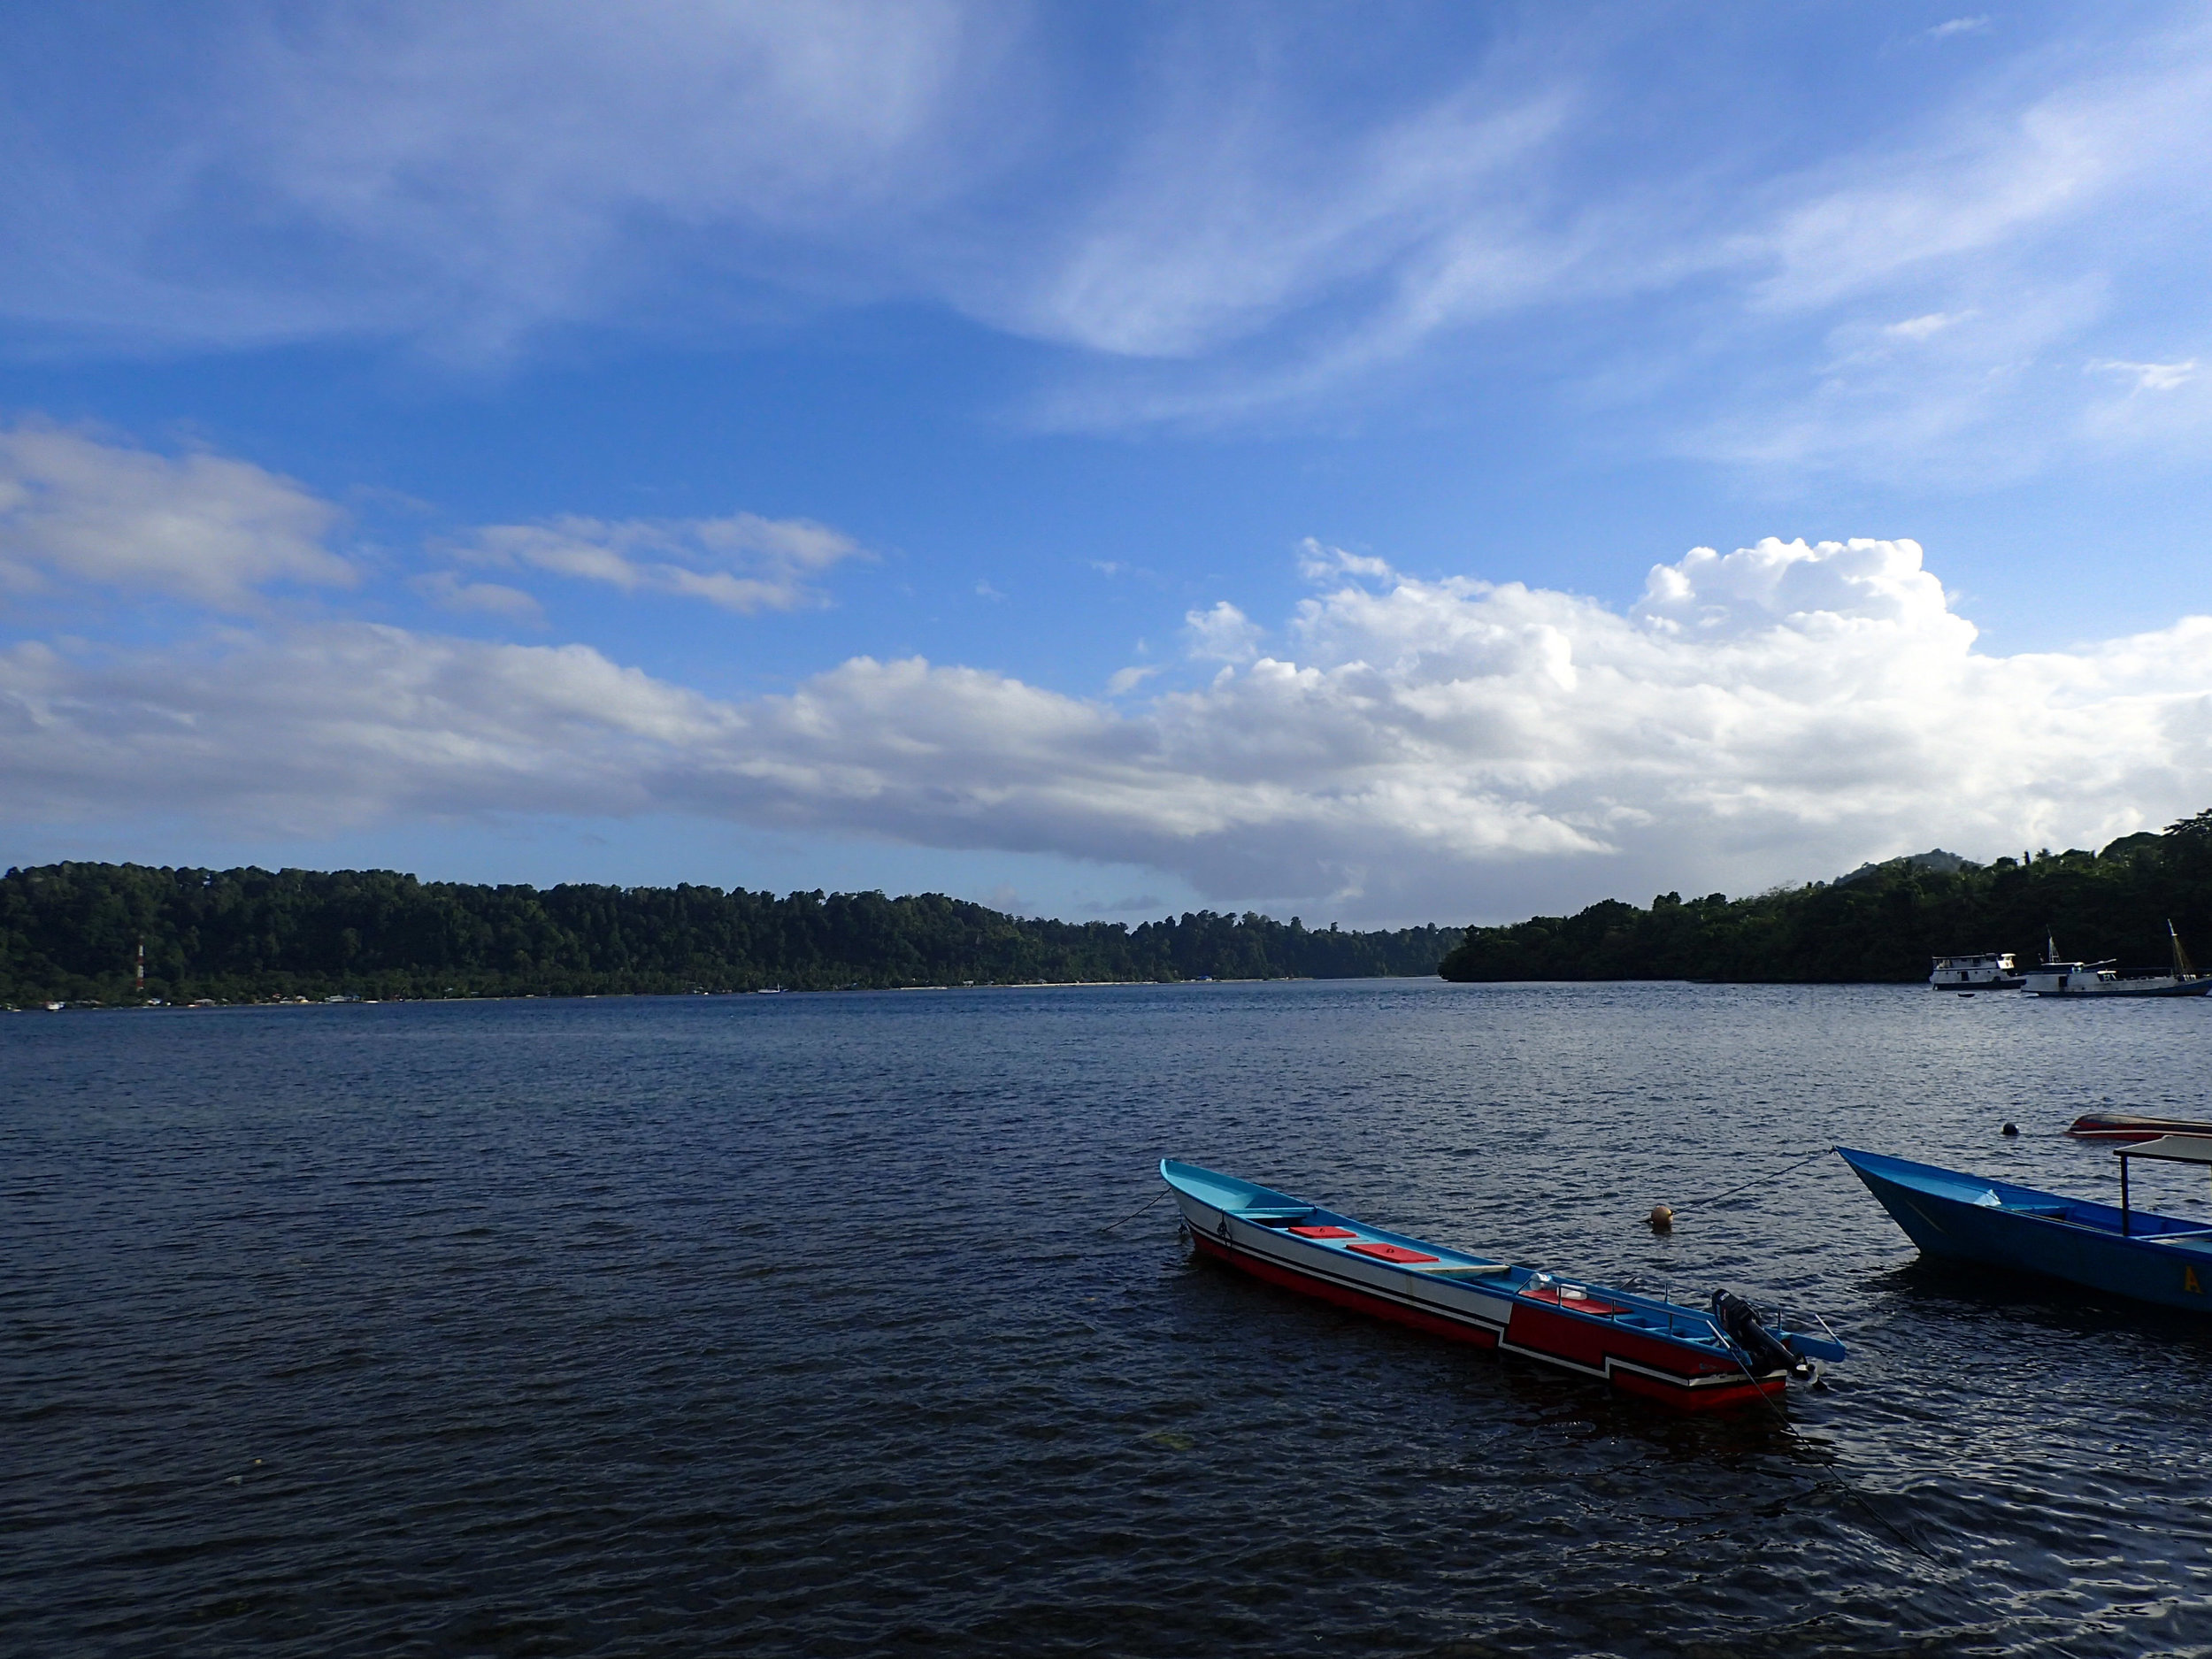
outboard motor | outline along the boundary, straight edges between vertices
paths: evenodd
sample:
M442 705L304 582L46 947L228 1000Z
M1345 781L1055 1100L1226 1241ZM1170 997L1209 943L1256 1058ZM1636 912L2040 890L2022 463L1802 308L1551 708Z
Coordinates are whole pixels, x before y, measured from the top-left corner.
M1755 1373L1763 1374L1782 1369L1801 1380L1812 1377L1815 1370L1809 1362L1793 1354L1768 1331L1749 1303L1724 1289L1716 1289L1711 1299L1711 1312L1721 1327L1749 1356Z

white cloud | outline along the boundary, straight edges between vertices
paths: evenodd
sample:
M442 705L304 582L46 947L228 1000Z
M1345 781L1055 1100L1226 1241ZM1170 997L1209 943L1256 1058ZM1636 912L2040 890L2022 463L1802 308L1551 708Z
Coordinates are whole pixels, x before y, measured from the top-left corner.
M1573 99L1562 87L1478 73L1459 89L1351 134L1317 132L1312 111L1295 106L1285 88L1249 76L1225 88L1220 76L1220 40L1163 54L1171 65L1115 183L1085 204L1059 250L991 310L1020 330L1128 357L1178 357L1213 351L1263 328L1323 294L1422 257L1439 240L1479 234L1493 245L1493 288L1520 299L1541 273L1525 260L1494 256L1521 239L1513 204L1539 152L1563 135Z
M265 590L286 584L356 586L359 571L325 545L344 514L296 482L244 462L195 451L174 458L35 421L0 431L0 590L47 591L90 584L129 594L161 594L234 612L261 609ZM826 605L818 580L838 564L872 557L848 534L809 519L773 519L742 512L715 518L604 520L570 514L533 524L481 526L444 549L468 563L605 583L629 593L660 593L700 599L741 614ZM533 622L543 619L537 599L517 588L443 571L418 575L410 585L439 607Z
M2088 373L2112 375L2131 380L2135 390L2162 392L2177 388L2196 377L2199 364L2193 358L2177 363L2135 362L2116 360L2095 360L2085 365Z
M693 0L620 13L487 0L469 6L309 7L280 18L245 9L134 23L51 42L40 77L19 83L15 118L37 142L19 142L0 239L0 283L15 313L55 326L234 344L304 336L399 334L460 357L499 354L544 325L617 313L673 268L707 266L740 280L796 244L822 263L821 286L848 296L880 289L869 248L990 175L970 127L1013 110L984 93L1019 21L997 6L924 0L890 11L849 0L792 6L730 6Z
M1886 336L1916 342L1923 341L1964 320L1970 313L1932 312L1886 326L1881 330Z
M1356 555L1308 537L1299 544L1297 561L1300 572L1310 582L1323 582L1337 577L1365 578L1387 580L1396 574L1386 561L1375 557Z
M2081 403L2078 376L2053 376L2041 366L2070 339L2095 326L2103 302L2095 286L2009 294L2001 306L1970 305L1946 314L1946 325L1911 334L1870 323L1851 323L1828 332L1828 353L1789 394L1745 399L1707 424L1687 423L1670 439L1677 452L1767 468L1841 470L1948 488L1965 477L1982 488L2031 474L2062 457L2073 442Z
M703 600L741 614L821 606L828 599L812 580L846 560L868 557L859 544L838 531L807 519L777 520L741 512L719 518L605 520L571 515L532 524L481 526L458 550L465 558L489 565L534 569L579 580L605 583L626 592L659 593Z
M1218 902L1286 903L1369 920L1512 916L1669 888L1745 892L1937 842L1985 856L2026 845L2089 845L2197 810L2212 799L2212 618L2065 652L2003 658L1980 654L1909 541L1766 542L1724 555L1705 549L1656 570L1633 612L1514 583L1341 580L1303 603L1288 625L1296 658L1265 657L1125 712L971 668L856 658L780 696L723 703L618 666L589 649L498 646L355 626L167 654L74 656L33 645L0 655L0 771L19 818L109 815L152 797L175 810L312 830L402 814L675 811L883 837L940 848L1045 852L1173 872Z
M1191 610L1185 618L1189 652L1193 657L1236 664L1248 662L1256 655L1263 630L1233 604L1225 600L1206 610Z
M1975 637L1971 625L1950 613L1940 583L1922 567L1923 550L1916 541L1862 539L1809 546L1801 539L1786 543L1771 537L1724 557L1710 548L1694 548L1678 564L1654 565L1632 617L1671 634L1715 635L1767 630L1778 624L1801 627L1877 622L1893 626L1907 634L1949 634L1963 646Z
M680 3L633 14L485 0L477 5L214 12L55 32L12 88L13 170L0 199L0 307L42 351L116 338L240 345L292 338L396 339L449 357L499 359L546 330L581 323L718 337L807 308L918 298L1001 329L1071 345L1032 413L1052 426L1210 423L1339 410L1346 395L1408 373L1504 369L1528 396L1552 388L1669 404L1663 433L1715 428L1694 451L1757 466L1833 464L1893 472L1946 447L1977 477L1989 451L2043 460L2082 412L2018 368L2051 346L2113 355L2100 328L2128 302L2190 311L2207 197L2192 162L2212 139L2212 35L2185 9L2013 30L2004 62L1977 52L1902 106L1870 105L1867 65L1832 101L1716 95L1726 84L1786 81L1801 39L1786 22L1690 48L1672 17L1548 12L1525 27L1428 51L1417 19L1386 87L1366 73L1371 22L1154 14L1081 55L1013 0L929 0L890 12L849 0L787 9ZM1896 343L1968 335L1923 365L1891 361L1839 395L1823 342L1854 329ZM1982 32L1978 13L1935 25L1938 40ZM1709 77L1649 74L1678 52ZM1550 315L1566 349L1532 355ZM1707 394L1731 412L1683 418Z
M88 582L127 595L160 594L234 611L256 609L267 586L284 582L349 587L357 580L354 567L324 544L342 517L337 509L292 481L248 464L202 452L171 457L104 442L81 433L35 422L0 431L0 586L35 589Z
M417 578L411 586L442 609L460 613L478 612L532 625L541 625L545 619L542 607L531 594L501 584L467 581L452 572L436 572Z

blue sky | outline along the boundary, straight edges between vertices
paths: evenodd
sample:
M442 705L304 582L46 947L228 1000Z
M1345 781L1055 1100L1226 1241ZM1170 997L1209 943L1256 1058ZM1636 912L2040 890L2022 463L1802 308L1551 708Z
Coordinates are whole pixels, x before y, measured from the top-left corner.
M2211 415L2212 12L2201 6L13 6L0 34L0 859L394 865L456 878L934 889L1071 918L1249 906L1347 923L1492 919L1662 890L1745 892L1939 842L1972 856L2101 841L2212 804L2212 567L2202 549Z

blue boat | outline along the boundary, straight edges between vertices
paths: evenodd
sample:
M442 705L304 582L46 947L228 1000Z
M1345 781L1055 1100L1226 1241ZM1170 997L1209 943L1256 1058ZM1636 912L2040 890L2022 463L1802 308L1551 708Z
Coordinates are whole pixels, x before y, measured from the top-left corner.
M1776 1313L1770 1326L1740 1298L1716 1290L1710 1307L1694 1307L1573 1279L1385 1231L1248 1181L1174 1160L1159 1166L1199 1252L1272 1284L1446 1338L1540 1361L1686 1411L1732 1406L1785 1393L1791 1377L1810 1380L1816 1361L1843 1360L1846 1350L1824 1326L1816 1333Z
M2212 1165L2212 1136L2169 1134L2114 1148L2123 1174L2120 1206L2066 1197L2001 1180L1842 1147L1835 1148L1905 1233L1926 1255L1963 1260L2010 1271L2024 1270L2104 1292L2174 1308L2205 1311L2212 1302L2212 1224L2136 1210L2130 1202L2128 1167L2135 1157Z

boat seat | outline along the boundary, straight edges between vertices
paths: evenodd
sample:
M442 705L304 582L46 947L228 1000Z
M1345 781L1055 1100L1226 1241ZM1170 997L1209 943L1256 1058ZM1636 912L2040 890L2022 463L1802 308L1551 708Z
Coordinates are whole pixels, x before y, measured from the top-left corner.
M1480 1265L1440 1263L1436 1266L1422 1269L1432 1277L1472 1279L1493 1278L1511 1273L1512 1270L1509 1264L1503 1263Z
M1353 1230L1333 1225L1292 1225L1286 1230L1296 1235L1310 1239L1324 1240L1353 1239L1358 1236Z
M1300 1206L1294 1208L1271 1208L1258 1207L1239 1210L1233 1212L1241 1219L1263 1225L1277 1225L1301 1220L1311 1213L1311 1206Z
M1554 1284L1537 1288L1525 1289L1520 1294L1532 1300L1557 1305L1568 1310L1600 1316L1617 1316L1629 1311L1624 1306L1606 1302L1572 1286L1563 1286Z
M1440 1260L1437 1256L1399 1246L1378 1241L1364 1240L1346 1246L1347 1250L1395 1264L1434 1263Z

